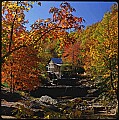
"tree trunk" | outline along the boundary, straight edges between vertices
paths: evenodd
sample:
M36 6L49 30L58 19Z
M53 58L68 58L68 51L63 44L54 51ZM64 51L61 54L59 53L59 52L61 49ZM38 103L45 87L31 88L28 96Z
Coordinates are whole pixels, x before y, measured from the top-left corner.
M111 60L110 61L110 81L112 89L115 90L113 83L113 78L112 75L113 77L112 73Z

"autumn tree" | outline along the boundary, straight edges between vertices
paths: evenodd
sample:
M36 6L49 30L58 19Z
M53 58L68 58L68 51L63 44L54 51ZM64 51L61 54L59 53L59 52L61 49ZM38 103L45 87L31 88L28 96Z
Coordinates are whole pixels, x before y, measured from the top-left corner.
M102 76L100 84L101 87L105 92L106 90L105 95L106 97L103 99L105 100L116 103L115 98L116 100L117 90L118 72L118 8L113 6L117 6L115 3L112 7L116 8L117 9L112 9L111 12L109 12L105 14L103 19L98 27L99 27L99 29L95 31L96 36L95 36L99 41L100 45L97 46L98 53L96 54L100 56L100 60L99 58L100 61L101 59L100 66L102 66L102 70L101 68L99 68ZM109 100L112 99L113 99L113 101Z
M32 28L30 32L31 32L31 35L35 45L35 43L39 43L43 41L44 42L48 40L48 41L58 39L60 39L60 44L61 42L60 46L62 46L62 44L64 44L68 42L72 42L70 38L70 41L68 38L68 34L67 30L73 28L77 30L79 30L83 27L85 26L81 25L82 21L83 23L83 18L80 17L80 18L73 16L72 12L76 10L75 9L71 7L69 3L65 2L63 2L62 4L61 2L60 8L58 8L52 7L49 12L53 14L53 18L51 19L49 18L45 20L43 19L36 20L36 22L31 26Z
M97 85L100 89L102 93L100 96L101 98L101 95L103 99L107 104L112 103L112 105L115 105L117 98L117 90L118 72L118 11L117 4L114 4L111 11L106 13L101 21L88 27L87 28L82 34L79 39L82 41L81 46L83 51L81 52L83 63L84 61L84 66L87 72L91 74L95 83L99 83Z
M25 39L27 40L28 38L25 34L26 27L25 29L24 25L29 22L27 21L29 20L25 20L25 16L24 11L29 11L33 6L32 7L33 2L21 1L23 2L19 1L5 1L3 2L2 3L2 55L1 62L3 63L7 57L9 57L10 54L19 49L23 47L27 47L25 46L27 45ZM17 36L18 34L18 38Z
M29 21L25 20L25 16L24 11L29 11L33 6L32 7L33 2L23 1L6 1L2 2L2 52L1 63L3 63L2 66L2 81L6 81L9 83L11 92L14 92L15 84L17 80L17 83L19 78L21 81L23 75L25 76L25 71L24 74L19 77L19 71L20 71L19 67L22 67L28 64L25 64L27 63L19 65L21 64L18 63L22 63L23 57L25 57L25 53L26 54L30 54L28 53L30 50L27 49L27 52L25 51L24 50L24 54L22 48L26 48L31 42L29 37L29 33L27 32L25 26L24 28L25 23L29 23L27 22ZM21 57L19 54L19 60L16 52L16 51L20 54L22 53L24 56L22 55ZM29 74L33 72L32 69L30 69ZM29 49L31 49L34 47L32 46L31 45ZM35 65L31 64L31 67L34 66ZM17 57L17 63L15 60ZM31 59L32 62L32 60L30 57L29 60ZM15 68L17 69L15 72ZM21 51L18 50L22 49L21 50ZM17 77L17 78L15 77L16 75ZM27 59L26 61L28 62ZM23 67L22 69L24 69ZM28 78L27 76L26 78Z
M66 44L63 51L62 58L64 62L69 63L75 66L79 66L79 63L81 66L80 61L80 56L79 58L80 52L80 41L77 40L78 37L79 39L79 34L81 34L81 31L80 33L76 31L74 32L72 32L68 35L70 40L73 41L69 44Z

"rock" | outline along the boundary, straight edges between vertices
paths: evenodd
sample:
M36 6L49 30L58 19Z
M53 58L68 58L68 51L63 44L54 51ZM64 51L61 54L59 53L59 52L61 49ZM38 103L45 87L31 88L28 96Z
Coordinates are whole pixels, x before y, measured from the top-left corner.
M60 110L57 106L53 105L50 105L46 108L50 108L48 109L52 110L56 112L60 112Z
M70 99L69 101L72 102L78 102L82 103L84 101L82 99L77 97L77 98Z
M13 107L3 106L2 104L1 109L1 115L3 115L12 116L16 114L14 112L13 114L13 110L17 109Z
M17 118L12 116L8 116L2 115L1 118L6 119L17 119Z
M44 118L44 111L39 109L32 109L34 113L34 116L41 117L39 118Z
M41 106L41 102L37 100L32 100L30 103L31 106L30 107L35 109L39 109Z
M2 91L1 94L1 99L4 99L10 102L17 102L18 100L22 100L22 96L20 94L16 93L14 93Z
M57 104L57 100L50 97L46 95L44 96L42 96L39 100L44 103L49 104L54 104L52 105Z
M60 111L57 106L56 103L57 105L58 101L46 95L44 96L40 97L42 98L37 98L31 101L31 108L34 109L39 109L39 110L43 108L41 107L52 110L56 112L60 112Z

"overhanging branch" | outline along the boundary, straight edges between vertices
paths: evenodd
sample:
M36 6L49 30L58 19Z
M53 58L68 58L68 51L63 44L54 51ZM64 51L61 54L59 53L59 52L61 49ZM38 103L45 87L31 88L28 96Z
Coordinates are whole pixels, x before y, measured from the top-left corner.
M8 52L2 57L1 58L1 62L4 63L5 62L5 58L12 54L13 52L20 49L20 48L27 47L26 45L20 45L22 46L17 47L12 50Z

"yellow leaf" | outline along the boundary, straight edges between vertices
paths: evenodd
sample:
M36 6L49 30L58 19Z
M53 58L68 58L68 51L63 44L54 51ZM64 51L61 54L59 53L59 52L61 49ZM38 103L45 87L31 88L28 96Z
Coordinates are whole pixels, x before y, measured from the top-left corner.
M8 24L8 29L11 30L11 26L9 25Z
M27 8L27 10L30 10L30 8Z
M50 117L48 114L45 118L45 119L49 119Z
M13 5L9 5L9 9L14 7L13 6Z
M31 2L31 4L34 4L34 2Z
M21 18L18 18L18 22L22 21L21 20Z

